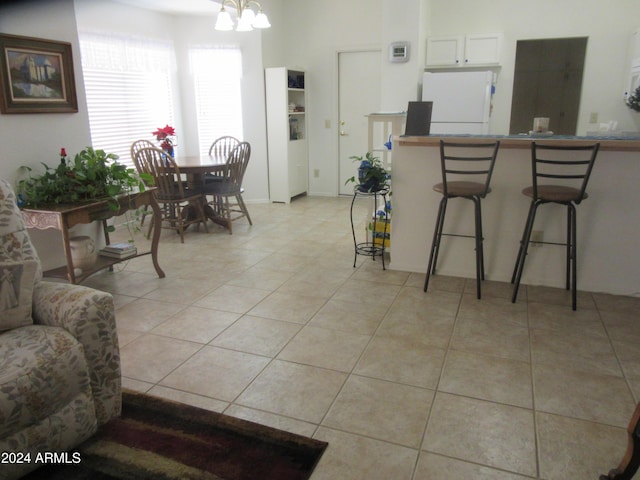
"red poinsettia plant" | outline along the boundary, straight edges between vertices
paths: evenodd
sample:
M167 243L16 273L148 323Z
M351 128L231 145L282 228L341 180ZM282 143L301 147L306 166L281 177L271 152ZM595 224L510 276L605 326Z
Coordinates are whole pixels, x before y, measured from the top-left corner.
M157 140L161 142L160 147L164 150L172 154L173 148L175 145L173 137L175 136L175 130L173 126L166 125L165 127L159 128L151 134L156 137Z

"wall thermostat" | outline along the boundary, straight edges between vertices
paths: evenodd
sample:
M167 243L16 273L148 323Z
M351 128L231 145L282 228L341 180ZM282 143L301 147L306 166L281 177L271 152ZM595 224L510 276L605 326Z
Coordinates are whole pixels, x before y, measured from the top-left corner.
M409 42L395 42L390 44L389 49L389 61L394 63L398 63L407 62L409 59Z

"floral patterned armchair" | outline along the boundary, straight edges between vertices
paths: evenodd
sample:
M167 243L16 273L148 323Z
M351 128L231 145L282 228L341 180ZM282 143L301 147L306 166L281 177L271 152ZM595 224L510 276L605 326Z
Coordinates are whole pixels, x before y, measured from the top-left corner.
M120 361L112 295L82 286L43 281L39 259L26 230L10 184L0 178L0 452L16 453L7 460L31 455L31 462L0 464L0 480L17 478L38 467L33 462L38 452L62 452L74 447L95 433L97 428L121 413L121 382Z

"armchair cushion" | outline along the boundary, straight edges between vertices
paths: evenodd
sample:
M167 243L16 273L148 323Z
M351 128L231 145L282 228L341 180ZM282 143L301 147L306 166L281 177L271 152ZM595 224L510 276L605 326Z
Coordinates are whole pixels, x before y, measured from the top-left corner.
M0 261L15 261L20 262L28 260L33 260L37 262L35 281L42 279L42 271L37 253L29 237L21 214L16 205L16 197L10 185L6 180L0 179Z
M86 402L74 404L76 418L86 419L78 425L74 422L70 422L73 432L65 432L63 427L56 435L87 438L96 428L96 422L87 367L82 346L64 329L31 325L14 329L3 334L0 344L0 356L3 360L0 376L0 391L2 392L0 404L0 438L9 438L33 425L61 412L78 397L84 398Z
M113 298L110 294L79 285L42 281L35 284L33 299L33 316L35 324L59 327L67 331L82 345L88 369L98 425L105 423L112 418L121 415L121 374L119 348L114 311Z
M0 261L0 331L7 330L21 326L28 325L33 323L31 315L32 307L32 295L37 265L37 261L13 262L4 262Z

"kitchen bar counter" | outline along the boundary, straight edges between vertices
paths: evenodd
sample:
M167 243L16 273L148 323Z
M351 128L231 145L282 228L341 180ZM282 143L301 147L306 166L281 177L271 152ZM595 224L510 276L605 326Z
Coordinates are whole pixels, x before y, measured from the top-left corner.
M441 181L439 146L440 139L462 142L475 142L497 138L501 143L491 184L492 191L483 202L484 249L487 279L509 282L511 277L529 205L529 198L521 194L522 189L531 184L530 143L534 140L541 143L572 144L601 142L601 147L588 188L589 198L577 207L578 223L578 286L580 290L630 295L640 295L640 148L640 137L595 137L492 136L449 135L420 137L393 137L392 201L393 205L390 269L425 273L440 196L431 186ZM545 245L530 248L522 284L564 287L564 248L559 246ZM437 273L475 279L474 246L471 240L458 237L445 237L442 242ZM539 209L534 228L543 232L544 241L564 241L566 236L566 208L555 205L545 205ZM473 210L471 202L460 199L449 201L445 230L450 233L469 234L473 233Z
M598 142L601 144L600 151L640 151L640 136L563 136L507 135L503 136L497 135L478 135L474 136L468 135L445 135L441 136L420 136L398 137L399 146L438 146L441 138L446 141L459 142L488 141L493 139L500 140L502 148L529 149L532 141L557 145L568 145L580 143L591 144Z

